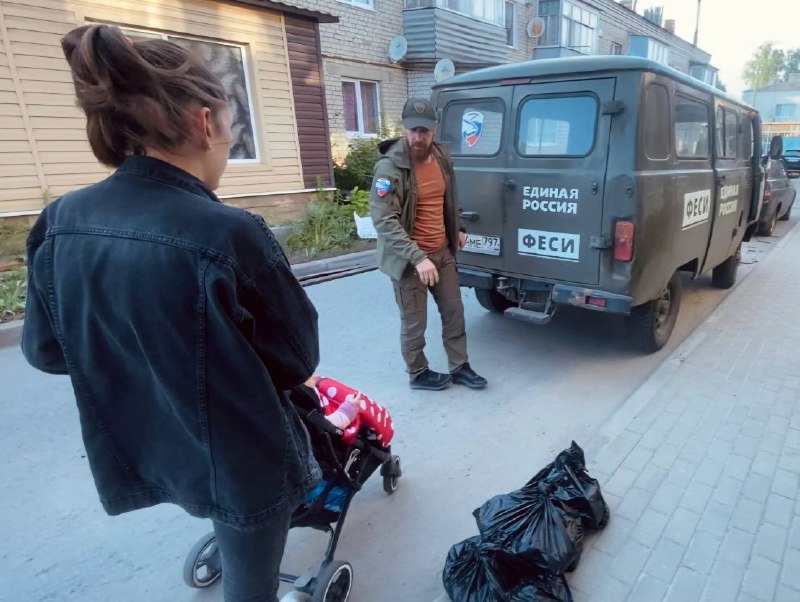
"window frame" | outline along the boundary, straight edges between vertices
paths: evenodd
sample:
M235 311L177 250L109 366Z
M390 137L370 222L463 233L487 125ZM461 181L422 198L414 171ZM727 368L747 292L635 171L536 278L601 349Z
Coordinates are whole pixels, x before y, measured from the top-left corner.
M500 106L502 116L500 137L498 143L498 147L495 152L491 154L465 153L456 152L451 148L449 149L450 155L454 157L490 159L498 157L503 152L506 135L506 126L508 113L505 102L502 98L495 96L488 96L466 100L454 100L448 103L444 108L441 119L441 130L444 135L447 124L449 112L455 107L463 106L479 110L489 110L478 106L480 104L489 104L493 103ZM463 111L461 114L463 120Z
M248 106L253 137L255 157L250 159L228 159L228 165L253 165L263 163L261 140L261 130L254 100L255 90L252 84L250 60L248 50L250 46L209 38L179 33L175 34L167 32L138 27L119 26L123 33L143 34L147 37L153 39L160 39L168 41L172 38L176 38L238 48L242 57L242 67L245 79L245 85L248 101Z
M375 0L336 0L338 2L371 11L375 11Z
M791 120L797 117L797 111L798 103L776 103L774 112L776 120L781 119ZM791 114L782 114L782 107L791 107Z
M353 83L355 88L356 112L356 117L359 129L355 131L348 130L345 123L345 133L350 138L357 138L366 139L378 137L381 129L381 95L379 81L344 77L341 80L340 88L343 98L343 112L344 110L344 98L343 85L346 83ZM364 123L363 106L361 94L361 83L374 85L376 93L376 133L370 133L364 132Z
M662 157L652 157L648 151L653 150L648 146L647 129L647 124L651 123L653 116L648 110L653 104L649 95L652 90L656 88L663 90L663 94L666 101L666 112L664 117L667 132L671 129L671 121L673 112L672 107L672 101L669 88L661 81L655 81L647 84L644 91L643 101L644 111L640 119L643 119L645 123L642 133L644 137L643 144L644 155L649 162L656 163L661 163L671 161L673 154L672 146L673 141L669 136L665 136L667 142L666 147L666 156ZM662 123L658 125L664 125L664 121Z
M588 157L593 154L597 144L597 135L600 118L601 103L599 97L595 94L591 92L578 92L574 93L540 94L532 94L525 97L517 104L517 113L516 117L514 146L515 152L518 156L524 159L540 159L544 158L567 159L580 159ZM531 101L538 100L565 99L568 98L591 98L595 103L594 126L591 145L585 154L527 154L522 152L520 145L522 137L522 133L521 128L525 106Z
M505 0L471 0L470 5L473 9L471 13L447 5L450 0L405 0L403 6L405 10L410 10L426 8L436 8L449 11L462 16L498 27L505 29ZM484 16L488 11L484 10L479 12L475 10L476 2L481 3L481 6L485 7L487 2L496 3L497 8L499 8L498 15L495 19L489 19Z
M510 48L518 48L517 22L518 12L516 2L513 0L504 0L504 19L506 35L506 46ZM508 27L509 7L511 8L511 28Z
M708 101L699 99L690 95L679 92L675 92L672 105L673 123L672 129L673 145L675 149L675 156L678 161L708 161L711 157L712 147L710 135L712 135L711 126L711 111L713 107ZM697 155L686 156L681 154L678 143L677 129L678 125L677 114L677 108L680 104L679 100L686 101L701 105L706 108L707 124L707 145L706 154L701 156ZM716 137L716 130L712 133Z
M623 54L623 45L617 42L612 42L611 45L611 50L610 54L613 56L622 56ZM615 48L619 50L619 52L614 52Z

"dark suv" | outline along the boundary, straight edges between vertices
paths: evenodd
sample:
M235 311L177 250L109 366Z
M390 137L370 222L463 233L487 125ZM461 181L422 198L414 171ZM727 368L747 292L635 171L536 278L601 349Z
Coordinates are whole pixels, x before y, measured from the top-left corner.
M800 178L800 148L793 148L795 149L785 150L783 156L783 161L789 178Z

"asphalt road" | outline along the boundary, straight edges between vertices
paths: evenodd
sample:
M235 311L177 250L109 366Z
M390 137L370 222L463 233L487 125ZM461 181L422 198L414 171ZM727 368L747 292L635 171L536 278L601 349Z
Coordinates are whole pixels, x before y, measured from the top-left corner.
M482 393L456 387L437 393L409 391L399 352L399 321L389 281L376 271L307 288L320 313L323 359L320 372L359 388L391 409L397 433L393 448L402 457L404 474L396 495L386 497L377 474L354 500L337 557L352 562L357 575L351 602L429 602L441 594L441 571L449 546L477 532L470 512L489 497L520 486L573 439L582 443L599 427L728 293L710 287L710 277L686 282L678 325L667 349L647 357L629 348L621 319L566 309L546 327L527 325L484 312L470 291L464 291L472 366L491 381ZM17 348L0 349L0 555L0 600L18 602L73 600L84 602L130 601L165 602L222 600L220 587L199 591L186 588L180 573L187 550L210 525L167 505L111 518L102 513L83 451L74 401L68 379L40 374L27 366ZM317 531L292 531L283 569L302 572L321 559L326 537ZM772 237L747 244L739 276L741 282L776 241ZM431 312L428 354L434 368L446 369L436 314ZM777 236L794 224L779 223Z

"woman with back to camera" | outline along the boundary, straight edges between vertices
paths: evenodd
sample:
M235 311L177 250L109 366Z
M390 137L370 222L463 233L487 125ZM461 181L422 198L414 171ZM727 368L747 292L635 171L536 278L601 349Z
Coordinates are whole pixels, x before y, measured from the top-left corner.
M231 119L223 86L191 52L164 40L131 41L116 27L94 25L76 28L62 39L62 48L72 71L78 104L86 114L88 139L98 161L117 170L106 180L67 195L46 207L28 238L29 291L22 343L23 353L32 366L53 374L69 374L75 393L88 460L103 507L110 516L170 501L194 516L212 518L224 568L223 585L225 601L276 601L278 574L292 511L318 481L321 473L312 455L307 433L284 392L311 377L319 359L316 311L294 277L282 250L261 218L221 203L214 194L229 156Z

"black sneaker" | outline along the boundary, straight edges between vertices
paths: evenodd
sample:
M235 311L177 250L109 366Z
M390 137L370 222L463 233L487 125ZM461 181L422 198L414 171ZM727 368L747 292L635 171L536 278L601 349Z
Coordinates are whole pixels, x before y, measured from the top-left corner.
M452 383L461 384L474 389L479 389L483 388L488 384L486 379L480 376L470 367L469 363L465 363L458 369L451 373Z
M451 383L451 375L439 373L426 368L409 382L412 389L428 390L437 391L445 388Z

